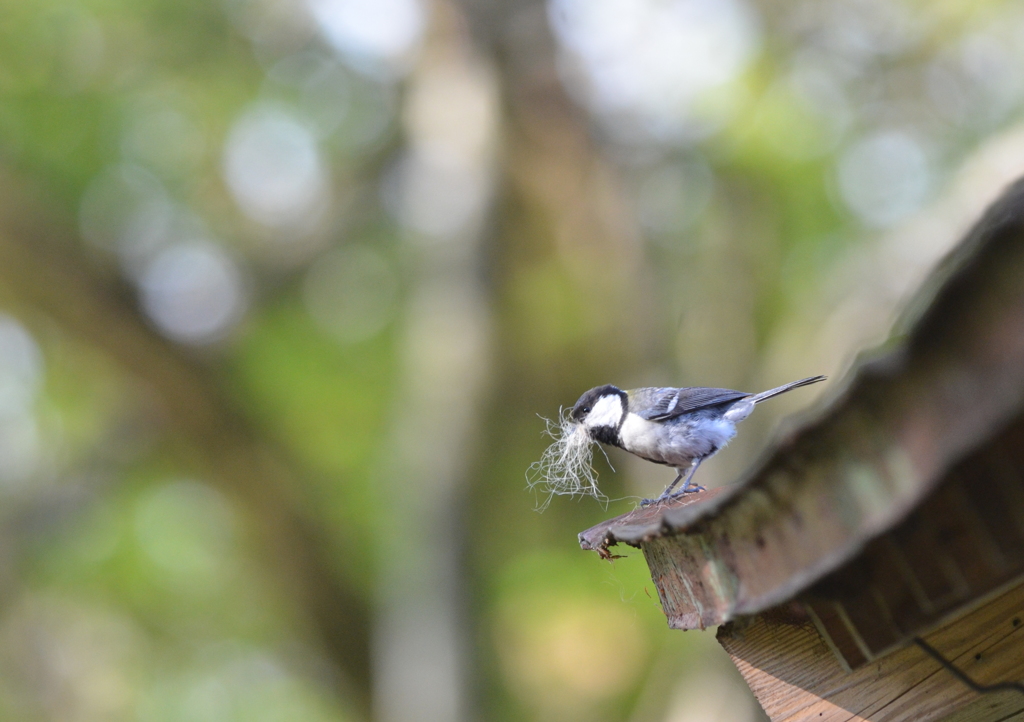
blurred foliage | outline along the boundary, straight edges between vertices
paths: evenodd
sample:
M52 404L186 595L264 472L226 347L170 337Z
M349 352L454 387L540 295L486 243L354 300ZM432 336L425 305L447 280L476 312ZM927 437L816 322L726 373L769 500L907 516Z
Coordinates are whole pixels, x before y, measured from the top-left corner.
M562 0L497 3L402 0L0 0L0 549L0 715L22 720L284 720L428 719L657 720L758 719L748 694L710 636L668 632L642 557L632 550L610 564L576 550L576 534L662 487L665 471L615 453L596 461L611 505L560 498L541 516L523 475L545 446L542 421L597 383L730 386L757 390L813 373L841 374L863 346L883 339L899 302L953 241L978 201L1020 171L1024 11L1011 2L745 2ZM701 469L703 484L732 482L768 442L777 419L814 399L811 391L781 398L749 421L731 449Z

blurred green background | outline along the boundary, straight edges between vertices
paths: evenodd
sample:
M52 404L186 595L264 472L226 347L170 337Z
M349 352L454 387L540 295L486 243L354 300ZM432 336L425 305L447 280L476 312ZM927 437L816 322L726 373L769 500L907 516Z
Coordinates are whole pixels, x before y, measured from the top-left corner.
M1024 7L1014 2L847 0L88 0L0 0L0 718L16 720L275 720L551 720L705 722L761 719L751 698L710 632L669 632L643 559L633 550L611 564L579 550L575 534L662 489L672 472L616 453L597 462L610 504L558 498L540 515L524 474L545 448L544 422L594 384L723 386L757 391L807 375L830 374L830 384L778 398L745 423L738 441L700 470L704 485L735 482L769 443L782 418L836 391L859 350L882 341L906 297L997 190L1024 168Z

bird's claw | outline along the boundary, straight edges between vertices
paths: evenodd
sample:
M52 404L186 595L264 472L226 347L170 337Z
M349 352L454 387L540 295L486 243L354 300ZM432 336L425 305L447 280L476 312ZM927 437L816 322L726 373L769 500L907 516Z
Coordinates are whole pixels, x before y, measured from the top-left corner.
M706 491L706 487L699 485L693 485L675 492L671 494L663 494L656 499L645 498L641 499L640 504L641 507L647 506L669 500L678 498L688 494Z

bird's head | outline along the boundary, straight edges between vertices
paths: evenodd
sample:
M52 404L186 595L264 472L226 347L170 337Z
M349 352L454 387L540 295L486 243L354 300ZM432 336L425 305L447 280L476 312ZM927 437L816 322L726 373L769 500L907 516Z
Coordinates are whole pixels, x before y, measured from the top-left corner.
M582 395L572 409L571 418L586 429L592 438L613 444L627 410L627 394L611 384L591 389Z
M548 421L548 433L555 439L544 452L541 459L531 466L527 476L530 487L548 495L539 505L539 509L545 508L553 495L590 495L602 500L606 499L597 486L597 475L591 464L594 441L619 446L619 429L627 411L628 398L625 392L611 385L593 388L581 396L571 410L562 410L557 423Z

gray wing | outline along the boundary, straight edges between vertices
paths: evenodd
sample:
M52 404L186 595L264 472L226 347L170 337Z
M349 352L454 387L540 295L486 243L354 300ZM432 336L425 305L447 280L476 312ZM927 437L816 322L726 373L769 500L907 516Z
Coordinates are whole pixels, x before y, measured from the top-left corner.
M728 389L696 387L684 388L641 388L629 392L630 410L648 421L665 421L699 409L737 401L752 394Z

